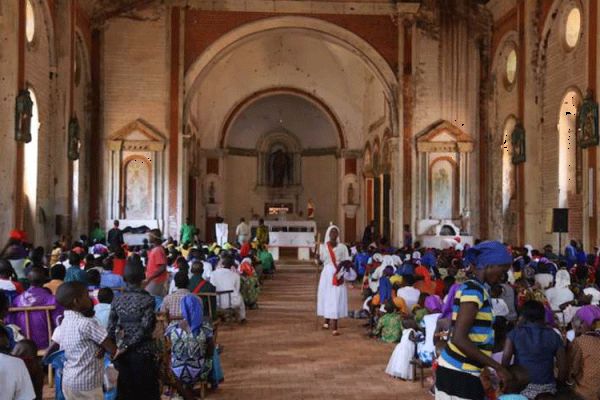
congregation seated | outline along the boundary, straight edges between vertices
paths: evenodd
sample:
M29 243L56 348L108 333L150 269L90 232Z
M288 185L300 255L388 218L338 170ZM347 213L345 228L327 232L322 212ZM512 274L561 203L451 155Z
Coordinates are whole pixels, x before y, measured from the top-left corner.
M239 274L237 273L233 257L229 255L225 255L220 261L217 269L212 272L210 282L215 287L217 294L217 309L224 310L233 309L237 311L240 320L243 324L246 319L246 313L244 301L240 292L241 286L241 279Z
M37 267L32 269L28 276L30 287L25 291L14 299L11 306L16 309L23 307L51 306L56 307L50 314L49 322L44 311L16 311L8 316L8 320L18 326L22 332L30 335L30 337L39 349L45 349L49 347L48 329L52 330L58 325L58 321L63 312L62 308L57 302L54 296L49 290L43 287L46 282L44 271ZM47 326L50 322L50 327Z
M115 263L114 259L108 258L103 264L103 270L100 275L100 287L105 288L110 288L114 290L118 289L122 289L126 286L122 276L122 274L117 274L113 271L114 263Z
M176 290L172 293L166 296L163 301L160 310L162 312L168 312L170 317L182 317L180 303L184 297L190 294L188 287L190 282L187 271L181 270L175 274L174 279Z
M48 289L55 295L58 288L64 281L66 274L66 270L63 264L55 264L50 270L50 281L43 286Z

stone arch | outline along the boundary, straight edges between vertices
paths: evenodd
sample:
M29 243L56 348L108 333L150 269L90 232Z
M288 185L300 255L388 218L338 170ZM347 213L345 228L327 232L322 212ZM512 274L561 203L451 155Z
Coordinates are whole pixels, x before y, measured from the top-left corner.
M284 16L261 19L231 30L218 39L201 54L188 69L185 76L183 115L184 126L189 120L206 119L198 115L198 102L211 101L211 107L218 110L219 117L202 130L205 135L215 138L215 146L220 147L219 134L225 129L221 123L226 119L222 114L232 114L229 105L238 101L234 93L230 93L228 99L215 102L206 97L214 88L206 89L212 75L216 69L228 68L232 60L239 52L246 52L263 42L279 36L291 37L297 36L301 43L307 43L316 39L323 43L323 49L331 48L331 54L343 54L357 66L372 76L377 95L385 98L391 111L392 133L398 136L397 117L397 91L398 81L389 65L377 51L363 39L351 32L334 24L314 18L295 16ZM348 109L356 106L351 103L343 105L332 103L334 97L333 86L325 87L321 90L309 90L309 86L315 88L315 76L309 73L308 77L298 74L289 79L283 78L273 84L267 79L253 80L254 84L247 87L246 93L242 93L239 97L245 97L256 92L279 90L281 86L303 90L318 97L324 95L320 100L340 116L337 120L344 126L350 123L344 115L349 113ZM342 64L338 63L323 69L329 73ZM353 128L351 138L357 138L359 133ZM278 66L265 65L265 68L282 70ZM345 132L344 147L348 144L348 132ZM340 90L350 91L347 87L337 85ZM204 141L205 146L212 147L211 141ZM352 139L352 146L356 147L357 139ZM314 62L309 68L315 70ZM308 86L303 84L310 81Z
M394 73L383 57L368 43L357 35L336 25L316 18L295 16L284 16L282 17L272 17L246 24L229 32L209 46L205 51L190 67L185 75L186 99L186 106L188 102L187 96L194 92L193 87L201 79L202 71L230 48L240 41L262 32L278 29L299 29L322 35L326 39L339 43L351 51L357 52L384 84L388 91L389 99L395 99L395 89L398 83Z
M347 143L339 118L324 101L315 95L300 89L288 87L282 87L280 88L272 88L263 90L255 93L232 106L229 112L221 130L219 143L221 148L225 148L228 135L232 124L236 117L241 114L256 101L270 96L276 94L290 94L301 97L313 104L323 112L331 121L337 131L338 137L338 144L340 149L345 148Z

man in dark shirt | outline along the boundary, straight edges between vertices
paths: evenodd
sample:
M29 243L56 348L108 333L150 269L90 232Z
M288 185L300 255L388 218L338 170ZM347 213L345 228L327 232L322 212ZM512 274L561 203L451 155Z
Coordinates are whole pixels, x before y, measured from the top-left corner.
M111 251L115 251L118 247L120 247L124 244L123 235L122 231L119 228L119 221L115 219L113 228L108 232L108 244Z

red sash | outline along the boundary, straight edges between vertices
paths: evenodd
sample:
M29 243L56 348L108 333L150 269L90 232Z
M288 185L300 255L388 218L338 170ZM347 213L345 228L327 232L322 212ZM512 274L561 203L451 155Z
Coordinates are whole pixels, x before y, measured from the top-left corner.
M194 288L192 292L193 294L197 294L200 293L200 289L205 285L207 281L205 280L203 280Z
M333 263L335 270L333 277L332 282L334 286L341 286L344 282L344 281L343 277L342 277L338 279L337 277L338 271L339 273L339 268L333 248L329 242L327 242L327 247L330 257L332 263Z

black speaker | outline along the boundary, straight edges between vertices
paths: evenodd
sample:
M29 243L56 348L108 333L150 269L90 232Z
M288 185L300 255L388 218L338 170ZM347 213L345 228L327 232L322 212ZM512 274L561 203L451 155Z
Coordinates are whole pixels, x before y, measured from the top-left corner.
M553 211L552 227L554 233L568 233L568 208L554 208Z

